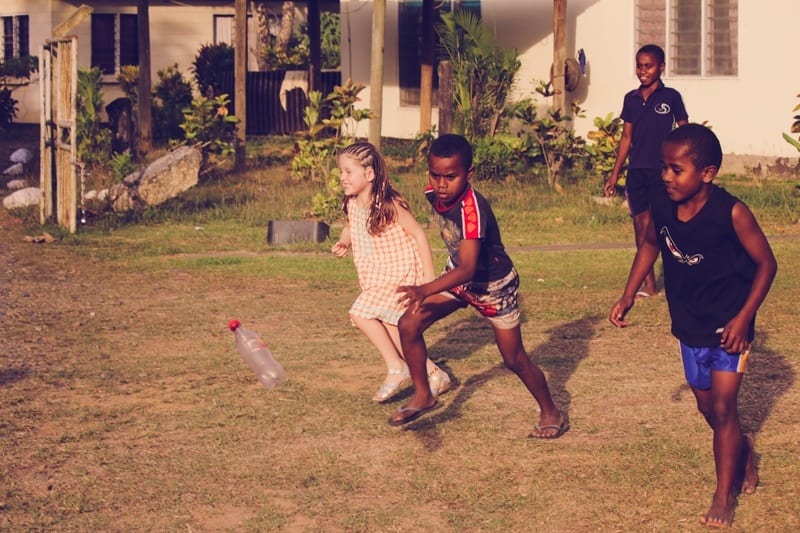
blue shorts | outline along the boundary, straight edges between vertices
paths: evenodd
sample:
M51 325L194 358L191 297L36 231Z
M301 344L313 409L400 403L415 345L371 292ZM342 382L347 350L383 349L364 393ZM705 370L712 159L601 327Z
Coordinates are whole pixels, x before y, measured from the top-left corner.
M651 191L659 187L663 187L663 183L661 175L661 169L653 169L637 168L628 170L626 177L625 193L628 204L630 215L635 216L650 209L650 201Z
M693 347L679 342L686 380L694 389L707 390L711 388L711 371L718 371L743 373L745 372L750 351L749 347L739 354L730 354L720 347Z

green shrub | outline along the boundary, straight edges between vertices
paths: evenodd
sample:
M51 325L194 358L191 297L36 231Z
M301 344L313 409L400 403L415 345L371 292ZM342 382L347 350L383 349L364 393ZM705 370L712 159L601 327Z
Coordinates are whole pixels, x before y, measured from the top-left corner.
M180 126L184 119L183 110L192 104L192 92L190 84L184 80L183 76L178 69L178 63L159 70L157 74L159 79L153 91L154 98L153 105L154 139L183 139L184 133Z
M132 154L129 149L121 153L117 153L112 156L109 164L112 176L116 182L121 182L126 177L134 172L137 168Z
M590 156L590 161L591 167L600 178L604 182L613 169L616 159L617 151L622 134L623 122L620 117L615 117L613 113L610 113L604 117L596 117L593 122L596 129L588 132L587 136L591 143L586 146L587 151Z
M234 69L234 47L221 42L220 44L204 44L199 50L190 69L193 73L200 92L204 97L211 97L222 94L223 90L222 83L224 73L232 73Z
M12 90L8 85L9 78L25 79L29 79L32 73L38 71L38 58L34 56L24 56L22 57L13 57L0 61L0 130L7 130L14 120L19 109L17 105L20 102L12 97Z
M77 117L77 156L79 160L90 166L103 166L110 160L112 135L111 131L102 126L99 114L103 106L103 95L100 88L103 74L101 69L94 67L88 70L79 69L78 74L77 96L79 113Z
M232 155L235 151L237 118L229 113L229 107L230 101L227 94L222 94L212 98L208 98L201 96L193 100L188 108L183 109L183 115L184 119L180 126L184 133L184 139L183 144L193 144L199 146L203 154L203 166L207 167L209 154L220 155L224 157Z

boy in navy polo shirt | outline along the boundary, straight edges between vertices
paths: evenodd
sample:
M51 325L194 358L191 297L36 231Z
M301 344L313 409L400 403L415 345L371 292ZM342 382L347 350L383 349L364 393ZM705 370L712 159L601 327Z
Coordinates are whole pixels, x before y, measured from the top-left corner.
M468 141L460 135L446 134L432 142L428 159L429 184L424 193L433 208L433 217L439 226L449 255L444 273L433 281L418 286L402 286L398 289L400 302L409 305L398 323L402 347L415 388L414 395L389 418L389 425L402 425L441 405L432 392L426 372L427 348L423 334L431 325L461 308L470 306L489 321L505 366L516 374L537 402L540 412L538 421L529 437L551 440L560 437L568 428L568 421L554 404L544 373L528 356L522 342L518 298L519 277L504 247L496 218L488 201L472 187L470 181L474 170L472 149Z
M622 110L623 130L613 170L604 185L604 195L609 196L615 194L615 187L625 162L629 158L625 189L630 214L632 218L637 249L641 247L645 230L650 219L649 198L652 189L661 187L661 148L662 142L675 125L688 124L688 116L679 92L664 85L661 78L665 68L665 53L658 45L649 44L640 48L636 55L636 73L641 85L625 95ZM658 293L654 272L651 268L636 296L645 297Z
M752 437L742 435L737 404L738 395L753 337L757 311L767 295L777 270L777 263L768 242L750 209L737 198L713 183L722 162L722 149L714 133L704 125L690 124L679 127L667 135L662 149L664 190L656 190L651 200L652 215L642 245L637 252L622 296L612 308L608 319L617 327L628 326L625 316L634 304L635 292L660 253L664 267L665 289L672 324L671 331L679 341L685 376L696 399L698 408L713 431L713 450L717 482L710 506L700 521L709 527L726 527L732 524L738 493L752 494L759 483Z

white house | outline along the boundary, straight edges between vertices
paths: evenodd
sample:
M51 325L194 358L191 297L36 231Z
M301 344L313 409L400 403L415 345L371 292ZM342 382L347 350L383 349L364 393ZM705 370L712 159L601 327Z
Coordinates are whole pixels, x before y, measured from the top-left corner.
M137 17L137 4L136 0L118 1L64 0L1 0L0 5L0 59L27 54L38 56L41 47L48 39L52 39L54 29L75 13L82 4L92 8L92 14L71 30L69 34L78 36L78 62L80 67L101 66L105 73L103 90L106 104L123 95L116 80L121 64L138 64ZM232 43L234 12L234 0L151 0L149 12L151 49L151 79L156 83L158 70L177 64L180 71L188 78L189 70L200 47L205 44ZM39 123L39 91L38 76L34 75L31 81L15 88L12 96L19 101L16 122ZM255 32L249 31L249 69L257 70L253 53Z
M576 132L581 135L592 129L594 117L620 112L623 94L638 85L634 72L634 55L640 44L652 41L662 45L667 53L667 70L663 81L681 91L692 121L709 123L720 138L727 153L795 157L798 151L783 140L782 132L788 132L800 87L800 72L793 66L796 41L793 36L800 26L800 0L567 0L567 55L574 57L581 48L587 56L587 71L578 88L567 95L585 110L586 117L575 121ZM121 94L113 76L121 64L131 60L136 1L44 0L1 0L0 5L0 58L27 52L35 56L56 27L85 3L94 9L92 15L72 30L79 40L78 62L83 67L100 64L107 70L106 103ZM544 106L549 103L533 91L539 80L548 80L553 54L553 0L436 0L436 4L457 4L480 11L482 19L495 32L502 47L518 49L522 63L515 96L532 96ZM150 0L152 80L158 70L177 63L182 73L188 70L201 44L230 42L233 19L233 0ZM414 42L422 0L386 0L382 135L409 139L419 130L418 81L418 59ZM365 108L369 106L373 0L338 0L341 22L342 76L368 86L361 94ZM14 96L19 102L18 122L39 122L39 87L35 80L14 90ZM336 0L323 0L323 9L336 11ZM366 123L358 133L367 135Z
M720 138L726 153L797 157L797 150L784 141L781 133L789 131L800 87L800 73L792 56L797 47L796 32L800 31L800 0L707 0L691 2L675 0L567 0L567 57L573 57L583 48L587 59L587 73L578 88L567 96L585 109L586 117L575 121L576 134L584 135L593 128L593 118L620 112L624 93L638 86L634 71L634 55L640 45L652 42L660 43L668 55L664 83L681 91L692 122L707 122ZM493 30L502 46L518 50L522 64L515 95L534 97L540 104L549 103L533 91L539 80L548 80L553 56L553 0L461 0L460 4L479 9L483 21ZM407 41L421 9L422 0L386 0L382 136L406 138L419 132L418 98L409 84L408 63L414 59ZM342 34L342 76L369 86L370 72L372 2L363 0L341 0ZM362 94L364 107L370 107L369 87ZM366 126L358 133L366 135Z

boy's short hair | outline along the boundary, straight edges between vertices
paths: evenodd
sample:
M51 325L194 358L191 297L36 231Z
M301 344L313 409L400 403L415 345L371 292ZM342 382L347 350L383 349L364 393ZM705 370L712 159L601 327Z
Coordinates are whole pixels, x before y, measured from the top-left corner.
M719 169L722 162L722 149L718 139L711 129L703 125L694 123L690 123L679 127L669 133L664 142L665 143L677 144L686 146L689 152L689 156L696 168L701 169L711 166L713 166Z
M463 136L455 134L443 134L434 140L429 151L429 156L446 157L459 156L461 162L466 170L469 170L472 166L473 153L471 145Z
M636 56L637 57L641 54L649 54L654 56L657 60L659 64L665 64L665 53L663 49L659 46L654 44L646 44L637 51Z

